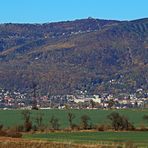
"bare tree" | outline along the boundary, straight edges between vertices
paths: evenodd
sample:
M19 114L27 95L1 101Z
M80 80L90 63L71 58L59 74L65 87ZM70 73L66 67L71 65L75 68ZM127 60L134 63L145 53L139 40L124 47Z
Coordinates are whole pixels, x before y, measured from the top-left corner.
M89 121L90 121L90 117L87 115L82 115L81 118L81 125L83 129L89 129L90 128Z
M43 125L43 118L44 114L40 112L39 112L35 118L35 122L36 122L38 128L41 128Z
M31 112L28 110L23 110L22 113L23 118L24 122L24 125L25 131L30 131L32 127L32 123L30 117L31 119Z
M59 130L60 124L59 123L59 119L57 118L53 115L50 120L50 126L52 130Z
M68 119L71 130L73 127L73 121L75 117L75 115L73 113L69 112L68 115Z
M127 117L123 116L122 117L119 113L115 112L112 112L112 113L108 115L108 119L112 120L111 121L112 127L114 130L133 130L134 128L135 127L131 124L133 123L130 123Z

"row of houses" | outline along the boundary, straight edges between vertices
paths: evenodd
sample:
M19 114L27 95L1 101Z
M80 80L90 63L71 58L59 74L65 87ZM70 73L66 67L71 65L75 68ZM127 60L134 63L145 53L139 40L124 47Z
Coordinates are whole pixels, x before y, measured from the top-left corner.
M138 98L134 95L127 95L124 97L115 97L111 94L93 95L88 95L85 93L81 93L73 95L50 95L38 96L35 98L31 96L30 96L26 93L21 93L18 91L10 92L6 90L2 89L0 89L0 107L1 109L6 108L24 108L31 107L33 104L35 102L38 108L57 108L61 109L66 108L87 109L95 109L104 108L102 109L113 108L119 109L122 108L147 108L148 106L148 97L142 98Z

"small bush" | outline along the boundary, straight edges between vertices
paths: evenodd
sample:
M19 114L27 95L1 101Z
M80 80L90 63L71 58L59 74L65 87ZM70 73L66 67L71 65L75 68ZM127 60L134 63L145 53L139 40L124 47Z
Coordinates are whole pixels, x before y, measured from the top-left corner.
M121 115L117 112L113 112L107 116L110 121L111 121L112 127L113 129L117 131L118 130L135 130L134 125L129 121L127 117Z
M90 119L91 118L87 115L82 115L81 118L81 122L80 127L83 129L90 129L91 127L90 123L89 125Z
M38 129L36 125L33 125L32 128L33 131L37 131Z
M17 138L21 138L22 136L22 134L18 132L12 131L8 131L10 132L7 132L6 136L8 137Z
M0 136L6 136L7 135L6 131L0 130Z
M32 128L32 122L27 122L24 124L25 130L26 132L30 131Z
M23 132L24 130L24 126L22 125L16 125L15 127L15 131L18 132Z
M73 130L70 128L66 128L62 131L67 132L71 132Z
M72 130L76 130L76 131L80 130L80 126L76 124L72 124Z
M27 132L31 130L32 128L32 123L30 119L31 118L31 114L30 110L23 110L22 113L23 118L24 122L24 130Z
M96 124L95 129L99 131L104 131L105 129L105 125L101 124L103 125L97 125Z
M143 131L147 131L147 129L144 124L141 124L140 127L140 129L138 130Z
M99 131L106 131L111 129L111 126L109 125L101 124L99 125L95 125L94 129L98 130Z
M60 120L53 115L50 120L50 129L53 130L59 130L60 126L59 121Z
M4 125L0 124L0 132L2 130L3 126Z
M0 136L7 137L17 138L21 138L22 136L22 134L18 132L14 131L16 130L11 130L5 131L7 130L1 130L0 132Z
M46 131L46 126L42 126L38 129L42 132Z
M72 130L80 130L80 127L76 124L72 124Z

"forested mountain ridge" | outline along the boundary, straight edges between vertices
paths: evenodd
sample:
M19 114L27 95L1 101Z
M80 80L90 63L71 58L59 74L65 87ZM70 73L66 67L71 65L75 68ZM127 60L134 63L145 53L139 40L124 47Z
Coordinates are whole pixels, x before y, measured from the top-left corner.
M85 19L72 21L52 23L40 24L0 24L0 86L9 89L14 90L18 89L22 91L30 91L35 83L40 93L61 94L73 94L80 90L85 90L90 94L99 94L104 92L116 94L119 93L134 93L138 88L142 89L146 92L148 89L148 18L131 21L102 20L98 19L89 18Z

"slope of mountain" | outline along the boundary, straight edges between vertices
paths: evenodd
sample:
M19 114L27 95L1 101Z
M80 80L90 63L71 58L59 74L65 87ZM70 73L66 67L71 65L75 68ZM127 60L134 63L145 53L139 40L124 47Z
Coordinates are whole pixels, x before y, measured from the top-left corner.
M33 84L36 84L39 93L62 94L73 94L80 90L85 90L90 94L94 93L99 94L104 92L116 94L119 93L132 93L141 88L146 92L148 89L148 18L131 21L122 21L102 20L90 18L86 19L56 23L36 24L0 24L0 85L1 87L13 90L18 89L22 91L29 91L33 88Z

